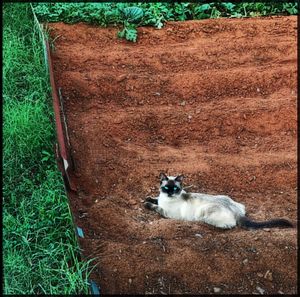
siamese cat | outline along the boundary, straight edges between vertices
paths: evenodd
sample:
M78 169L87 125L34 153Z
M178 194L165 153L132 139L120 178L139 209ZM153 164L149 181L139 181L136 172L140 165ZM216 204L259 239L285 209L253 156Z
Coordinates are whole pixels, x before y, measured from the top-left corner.
M160 177L160 195L155 199L151 197L147 197L144 204L145 208L156 211L163 217L191 221L201 221L219 228L228 229L238 226L244 228L251 229L281 227L293 227L293 224L287 220L283 219L276 219L260 222L256 222L249 219L246 215L245 206L242 204L234 201L229 196L221 195L212 195L197 193L187 193L182 187L183 175L175 176L168 176L161 172Z

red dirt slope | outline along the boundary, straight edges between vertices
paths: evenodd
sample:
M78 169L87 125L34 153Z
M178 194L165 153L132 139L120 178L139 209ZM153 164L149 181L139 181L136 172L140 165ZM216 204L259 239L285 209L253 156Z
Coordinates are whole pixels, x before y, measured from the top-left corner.
M60 36L55 40L54 64L57 86L62 89L79 191L70 196L70 204L77 225L83 229L86 238L80 240L84 256L96 258L97 267L91 276L101 287L101 293L191 293L195 294L214 293L296 293L297 274L296 267L296 229L278 229L251 231L236 229L223 231L201 223L164 219L142 207L142 201L147 195L158 195L158 173L164 171L171 175L182 173L186 176L185 185L194 185L189 191L229 195L234 199L245 204L250 217L259 220L283 217L296 222L296 137L297 133L296 94L297 90L296 17L276 17L259 19L223 19L169 23L161 30L140 27L138 43L132 43L116 38L117 28L100 28L84 24L70 25L59 23L51 24L53 37Z

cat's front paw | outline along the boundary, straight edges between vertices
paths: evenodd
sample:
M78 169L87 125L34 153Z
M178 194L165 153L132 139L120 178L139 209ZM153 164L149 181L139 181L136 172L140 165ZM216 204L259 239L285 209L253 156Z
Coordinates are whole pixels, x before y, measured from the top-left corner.
M154 204L150 202L146 202L143 204L146 209L153 210L154 208Z
M150 196L148 196L145 198L145 202L151 202L153 204L158 204L158 200Z

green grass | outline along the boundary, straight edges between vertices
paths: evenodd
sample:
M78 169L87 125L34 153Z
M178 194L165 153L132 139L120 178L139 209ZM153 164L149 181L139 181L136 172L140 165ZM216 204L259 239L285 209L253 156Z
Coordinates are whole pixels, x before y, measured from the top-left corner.
M33 18L29 4L9 3L3 5L3 116L4 120L3 129L3 254L4 269L3 294L65 294L88 293L88 285L87 280L90 269L88 263L78 262L78 255L79 250L75 236L70 211L64 189L61 175L56 166L53 149L55 141L55 134L49 82L45 66L43 49L39 37L38 31L33 22Z
M298 14L298 7L297 2L284 2L280 1L258 2L243 2L239 3L223 2L199 3L191 3L187 2L181 3L174 3L158 2L154 3L148 2L126 3L39 3L34 5L36 14L41 21L46 21L50 22L63 21L67 23L84 22L95 24L102 26L113 25L121 25L124 29L117 35L131 41L137 41L137 27L145 25L155 26L157 28L162 28L165 21L174 21L197 20L211 18L228 17L232 18L253 17L276 15L294 15ZM128 18L126 11L130 7L135 7L141 10L142 16L135 18Z

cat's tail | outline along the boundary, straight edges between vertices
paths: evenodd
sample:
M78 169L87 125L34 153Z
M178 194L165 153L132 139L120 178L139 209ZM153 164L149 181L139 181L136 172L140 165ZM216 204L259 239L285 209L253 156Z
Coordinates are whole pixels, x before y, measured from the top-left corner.
M281 227L282 228L291 228L295 226L289 221L285 219L271 219L273 220L259 222L253 221L247 217L245 216L238 218L238 225L243 228L250 229L269 228Z

